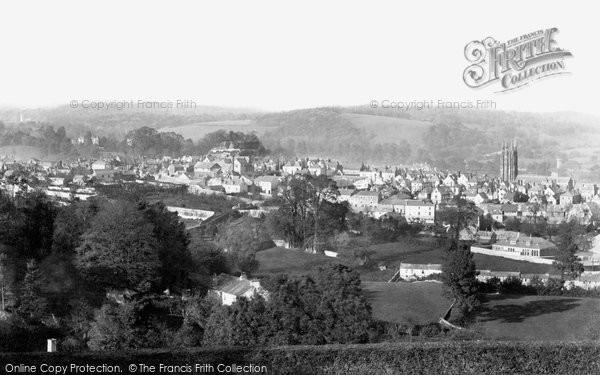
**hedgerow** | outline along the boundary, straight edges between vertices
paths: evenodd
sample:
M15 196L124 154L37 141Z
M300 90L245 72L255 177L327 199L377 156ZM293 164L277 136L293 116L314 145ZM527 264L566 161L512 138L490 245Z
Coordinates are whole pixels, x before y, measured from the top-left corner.
M596 343L526 342L506 342L482 341L446 342L426 342L383 344L309 346L299 346L268 348L242 348L194 349L175 351L95 352L73 354L65 353L0 353L0 362L4 368L5 364L21 364L38 366L42 364L119 365L123 373L128 374L130 364L143 364L157 366L161 364L171 365L220 364L267 366L269 374L405 374L585 374L600 373L600 345ZM169 373L186 373L174 371ZM220 372L226 374L235 372Z

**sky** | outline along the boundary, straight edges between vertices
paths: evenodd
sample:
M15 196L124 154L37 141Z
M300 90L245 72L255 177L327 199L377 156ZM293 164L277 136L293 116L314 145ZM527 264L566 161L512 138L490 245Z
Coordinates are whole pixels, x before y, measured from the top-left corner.
M542 111L577 111L600 115L595 93L600 85L598 35L594 28L596 13L593 3L569 6L557 1L508 1L498 2L466 1L421 1L409 2L387 1L126 1L25 1L4 1L0 6L0 37L3 53L0 63L0 105L32 108L66 104L73 100L159 100L164 101L191 100L198 104L276 110L338 105L364 105L373 101L461 101L492 100L500 110ZM556 38L559 46L572 52L574 56L565 62L571 74L541 80L523 89L505 93L495 93L497 86L480 89L468 88L463 81L463 71L469 65L463 54L466 43L492 36L502 42L536 30L557 27L560 31Z

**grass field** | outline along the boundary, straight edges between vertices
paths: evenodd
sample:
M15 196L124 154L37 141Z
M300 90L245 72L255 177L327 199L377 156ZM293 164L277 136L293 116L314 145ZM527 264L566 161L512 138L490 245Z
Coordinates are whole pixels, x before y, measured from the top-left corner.
M373 307L373 315L376 319L401 324L425 324L431 322L435 322L444 315L451 302L442 295L442 284L435 282L416 282L412 283L400 282L393 283L381 282L363 282L362 286L365 294Z
M545 296L518 296L496 295L490 297L490 301L484 304L483 309L471 328L493 338L525 340L562 340L566 341L581 340L600 340L600 299Z
M488 295L481 312L476 316L475 322L468 328L490 339L525 340L558 340L565 341L600 340L600 299L544 296ZM372 304L374 317L379 320L403 324L424 324L437 321L445 312L451 303L443 294L441 284L432 282L396 283L362 282L364 293Z
M284 273L291 275L309 274L316 271L320 267L335 263L341 263L339 259L329 257L319 254L312 254L298 250L275 247L267 250L260 251L255 255L259 263L259 269L255 274L260 277L271 274Z

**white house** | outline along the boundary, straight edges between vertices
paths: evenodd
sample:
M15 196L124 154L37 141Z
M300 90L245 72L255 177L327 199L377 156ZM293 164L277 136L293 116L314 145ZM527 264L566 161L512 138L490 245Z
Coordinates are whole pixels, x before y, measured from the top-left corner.
M254 184L260 188L261 194L268 196L272 196L276 193L279 182L279 177L275 176L261 176L254 179Z
M219 297L222 304L225 305L231 305L236 302L238 298L243 297L251 299L259 295L268 298L268 292L263 288L261 286L259 280L249 280L243 273L241 276L237 277L225 274L221 274L213 280L213 286L212 291Z
M406 200L404 211L404 215L408 222L423 222L432 224L435 220L435 204L428 202L421 201L415 200Z
M430 276L434 274L442 274L442 268L441 264L420 264L400 263L399 275L401 279L408 280L412 280L420 278L424 278Z

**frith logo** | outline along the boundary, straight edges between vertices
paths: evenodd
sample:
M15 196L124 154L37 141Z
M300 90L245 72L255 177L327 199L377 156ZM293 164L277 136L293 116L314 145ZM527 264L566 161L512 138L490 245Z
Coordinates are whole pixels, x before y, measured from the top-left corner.
M521 36L502 43L491 37L486 38L481 41L473 41L466 45L464 52L466 59L473 64L466 68L463 74L464 81L469 87L478 88L499 81L501 88L498 92L502 92L517 89L539 79L568 73L565 67L565 58L573 56L570 51L559 48L554 38L558 31L557 27L544 30L539 30Z

